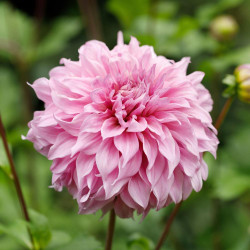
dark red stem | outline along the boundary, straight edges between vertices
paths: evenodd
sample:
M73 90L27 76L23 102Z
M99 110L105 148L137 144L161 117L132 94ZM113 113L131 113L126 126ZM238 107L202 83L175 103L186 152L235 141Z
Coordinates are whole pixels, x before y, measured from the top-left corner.
M77 0L82 17L83 20L86 24L87 34L89 39L93 39L102 40L101 24L98 9L98 5L96 0Z
M24 217L27 222L30 222L29 214L28 213L27 206L25 202L21 187L17 173L15 168L13 159L8 146L6 135L3 123L2 124L1 114L0 116L0 134L2 138L7 157L9 162L13 178L13 180L17 194L21 207L23 214ZM32 244L33 244L33 239L30 231L28 228L28 233L29 233Z
M171 226L176 215L179 210L179 209L181 206L182 202L178 203L174 208L174 209L171 214L169 218L170 219L168 219L163 232L159 241L155 249L155 250L159 250L164 242L169 232Z
M229 97L231 98L228 98L223 107L221 112L218 117L215 124L215 128L218 130L221 126L223 122L224 121L227 114L230 108L233 101L233 97Z
M113 208L110 212L109 224L108 228L108 232L106 242L105 250L111 250L112 248L112 244L114 232L115 224L115 218L116 218L114 209Z

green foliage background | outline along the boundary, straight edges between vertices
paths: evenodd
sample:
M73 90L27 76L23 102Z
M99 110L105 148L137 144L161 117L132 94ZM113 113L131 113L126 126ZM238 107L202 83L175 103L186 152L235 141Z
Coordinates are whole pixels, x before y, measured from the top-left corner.
M127 43L131 34L143 44L151 44L157 53L178 61L182 56L191 56L192 63L188 71L203 70L206 74L203 84L211 91L214 102L213 118L216 119L225 100L221 95L223 89L222 80L226 74L232 74L235 67L243 63L250 63L250 0L245 0L119 0L96 1L98 14L93 28L86 9L80 9L76 1L61 1L66 7L54 16L45 14L56 1L47 1L47 7L41 18L5 1L0 1L0 110L7 132L8 139L26 200L29 207L32 220L29 226L34 236L37 249L84 249L89 250L103 249L108 221L107 216L100 220L101 212L94 215L78 215L77 204L67 192L58 193L49 188L51 180L50 162L34 150L31 143L20 139L27 133L27 123L32 117L32 111L44 108L26 82L31 82L40 77L48 77L49 70L59 64L60 57L77 59L77 50L83 43L92 38L101 38L111 48L115 45L117 31L122 29ZM206 155L210 173L208 179L199 193L194 192L183 205L174 223L168 239L162 249L185 249L196 250L211 249L246 250L250 248L250 106L235 99L232 108L219 134L220 144L216 162L210 155ZM20 208L11 178L9 167L0 140L0 250L32 248L26 231L27 223L22 220ZM136 216L134 221L130 219L117 220L113 249L153 249L168 217L174 205L170 206L158 212L152 210L144 221L140 222L140 218ZM239 31L232 40L225 42L217 41L211 34L209 28L213 19L222 14L232 15L238 23Z

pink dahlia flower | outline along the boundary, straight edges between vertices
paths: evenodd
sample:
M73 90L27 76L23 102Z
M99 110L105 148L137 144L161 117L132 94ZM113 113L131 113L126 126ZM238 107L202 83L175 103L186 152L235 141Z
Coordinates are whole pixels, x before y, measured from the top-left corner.
M132 37L128 46L123 43L122 33L118 33L118 44L110 51L104 43L97 41L89 41L79 49L79 61L61 60L62 65L51 70L49 79L43 78L36 80L32 86L38 96L45 104L45 110L34 112L34 118L29 124L30 129L26 138L34 143L35 149L53 161L51 168L53 174L52 181L52 186L60 192L65 185L79 204L79 212L83 214L93 213L100 209L105 213L113 208L118 216L123 218L132 217L134 211L145 216L151 208L161 209L172 202L177 203L187 198L193 189L199 191L208 174L207 166L203 159L203 153L209 151L215 156L218 142L209 112L212 108L211 96L201 83L204 73L197 72L187 75L186 71L191 59L185 57L177 63L162 56L157 56L151 46L140 46L137 40Z

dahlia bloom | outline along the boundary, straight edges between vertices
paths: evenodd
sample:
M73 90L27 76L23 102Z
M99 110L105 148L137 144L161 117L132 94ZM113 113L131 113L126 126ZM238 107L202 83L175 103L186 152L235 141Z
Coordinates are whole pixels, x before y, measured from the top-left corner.
M118 33L118 44L110 51L104 43L97 41L89 41L79 49L79 61L73 61L66 59L61 59L62 66L56 67L51 70L49 79L43 78L36 80L32 86L38 96L45 104L45 111L35 111L33 120L29 122L29 131L26 138L34 143L35 149L52 161L52 186L59 191L65 186L77 201L79 206L79 213L86 214L94 213L100 209L105 213L113 208L118 216L124 218L132 217L134 211L145 216L151 208L160 209L172 202L177 203L187 198L193 189L199 191L208 174L208 168L203 159L203 153L209 151L215 156L218 142L209 112L212 108L212 100L209 93L201 83L204 73L197 72L187 75L186 71L191 59L185 58L178 62L156 55L152 47L148 46L140 46L137 40L132 37L128 46L123 43L122 33Z

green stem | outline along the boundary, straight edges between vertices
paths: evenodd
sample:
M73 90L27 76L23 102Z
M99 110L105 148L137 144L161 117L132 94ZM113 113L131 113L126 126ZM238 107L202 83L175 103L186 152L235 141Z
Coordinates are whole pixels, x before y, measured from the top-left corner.
M1 114L0 117L0 134L2 138L4 146L5 151L8 159L13 177L13 180L17 194L21 207L23 214L24 217L27 222L30 222L29 214L28 213L27 206L25 202L21 187L19 179L15 168L13 159L8 146L6 135L3 123L2 124ZM33 246L34 248L34 243L32 235L28 227L28 232Z
M112 248L112 244L114 232L115 224L115 217L116 219L114 210L113 208L110 212L109 224L108 228L108 232L107 237L105 250L111 250Z
M172 224L182 204L182 202L181 202L177 204L176 205L169 218L166 223L165 227L160 239L159 240L155 249L155 250L159 250L167 237L168 234L170 230ZM233 101L233 97L229 97L231 98L228 98L223 107L215 123L215 127L218 131L224 121L227 114L231 106Z

